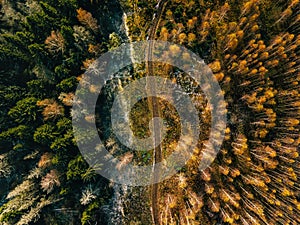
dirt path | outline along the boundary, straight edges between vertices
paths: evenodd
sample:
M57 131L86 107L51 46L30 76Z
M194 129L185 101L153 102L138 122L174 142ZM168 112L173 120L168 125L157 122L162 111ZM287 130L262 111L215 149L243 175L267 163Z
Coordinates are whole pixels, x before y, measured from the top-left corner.
M153 122L154 134L154 146L158 146L154 149L153 170L153 179L151 189L151 200L152 216L153 224L157 225L161 224L160 218L159 205L159 183L158 183L160 176L160 169L157 165L157 163L162 161L162 147L159 143L161 140L161 128L160 123L157 121ZM168 0L160 0L157 5L157 11L153 18L152 25L149 32L148 40L154 40L156 35L160 20L166 4ZM148 61L146 61L146 68L147 76L155 76L154 71L154 67L152 62L153 52L153 44L150 45L147 51L147 57ZM152 114L152 118L161 116L161 112L159 108L159 103L158 99L154 97L155 98L148 97L148 105L150 110ZM151 83L147 81L146 87L147 93L148 91L148 96L156 96L156 88L155 83Z

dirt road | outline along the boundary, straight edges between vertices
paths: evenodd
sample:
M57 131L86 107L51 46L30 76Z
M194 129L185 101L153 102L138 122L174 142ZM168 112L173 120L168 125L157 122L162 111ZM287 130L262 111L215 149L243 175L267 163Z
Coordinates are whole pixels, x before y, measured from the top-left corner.
M154 134L154 146L158 146L154 149L153 170L153 179L151 189L151 200L152 216L153 224L157 225L161 224L160 218L159 203L159 183L158 183L160 176L160 169L157 165L157 163L162 161L162 147L160 143L161 139L161 131L162 129L160 123L157 121L153 122ZM156 12L153 17L152 25L149 32L148 40L154 40L156 35L157 30L165 7L168 0L160 0L156 7ZM147 57L148 61L146 61L146 68L147 76L155 76L154 71L154 66L152 61L153 55L153 44L150 44L147 51ZM152 114L152 118L161 116L161 111L159 107L159 103L158 99L154 97L155 98L148 97L148 105L150 110ZM151 83L147 81L146 87L147 93L148 91L148 96L156 96L156 88L155 83Z

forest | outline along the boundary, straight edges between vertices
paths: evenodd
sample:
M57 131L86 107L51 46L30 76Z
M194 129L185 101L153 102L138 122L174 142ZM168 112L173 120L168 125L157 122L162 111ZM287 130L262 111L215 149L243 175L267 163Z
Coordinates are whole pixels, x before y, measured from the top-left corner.
M0 0L0 225L156 225L300 225L300 36L300 0L59 0ZM182 127L180 113L170 102L158 97L139 98L128 114L131 132L140 139L150 138L154 131L149 125L154 117L162 117L163 124L166 128L162 142L150 150L144 149L137 151L132 150L115 135L112 127L111 114L115 95L125 90L127 85L136 81L149 78L151 73L181 88L177 98L182 98L181 106L187 114L190 110L186 105L186 98L190 99L198 113L192 117L199 123L190 125L198 130L197 138L188 133L181 137ZM210 85L199 85L196 80L180 68L163 62L150 61L159 53L148 47L148 62L136 63L133 58L136 50L131 49L132 64L111 77L99 93L99 86L88 84L89 78L99 58L108 52L114 52L121 46L149 40L155 40L170 44L169 50L161 53L162 57L178 57L185 69L192 60L190 54L180 53L181 46L201 58L209 70L206 75L217 83L220 89L214 96L222 96L223 100L212 106L207 95L214 88ZM158 162L167 167L166 159L175 152L186 152L185 148L192 148L188 158L182 167L175 167L175 173L166 179L146 185L130 185L116 182L102 175L108 169L101 163L93 163L79 148L78 142L90 143L93 135L87 130L82 131L79 139L75 131L74 124L78 120L94 125L103 144L110 154L118 160L115 171L121 171L129 165L153 167L154 173L163 168L153 166ZM93 115L84 111L77 113L75 105L81 103L76 97L79 85L88 86L85 94L99 94ZM207 167L199 169L202 160L209 160ZM221 122L214 124L214 114ZM121 106L120 111L128 107ZM211 152L216 153L212 159Z

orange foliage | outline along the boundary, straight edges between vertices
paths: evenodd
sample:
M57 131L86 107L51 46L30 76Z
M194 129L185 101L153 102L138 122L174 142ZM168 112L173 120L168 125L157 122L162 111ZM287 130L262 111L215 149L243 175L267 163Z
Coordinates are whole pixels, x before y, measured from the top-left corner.
M81 24L85 25L95 32L98 31L99 26L98 28L97 20L94 18L93 17L91 13L81 8L80 7L77 11L77 18Z

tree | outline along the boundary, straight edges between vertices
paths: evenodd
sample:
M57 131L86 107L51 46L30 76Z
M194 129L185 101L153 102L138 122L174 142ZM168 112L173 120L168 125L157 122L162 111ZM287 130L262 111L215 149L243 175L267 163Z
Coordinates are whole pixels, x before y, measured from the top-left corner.
M92 31L97 32L99 28L97 22L98 21L94 18L93 17L91 13L81 8L80 7L77 11L77 19L84 25L91 29Z
M16 106L13 107L9 110L8 115L15 120L15 122L19 123L20 124L30 124L38 119L38 115L39 109L36 104L37 104L38 99L33 97L29 97L21 100L16 103Z
M45 44L47 49L51 54L55 55L59 53L64 53L65 49L65 41L62 35L59 31L51 31L51 35L45 40Z
M64 115L64 107L56 102L54 99L44 99L46 100L39 101L37 102L37 106L45 107L44 108L42 113L43 115L45 120L51 119L55 119L59 117Z

